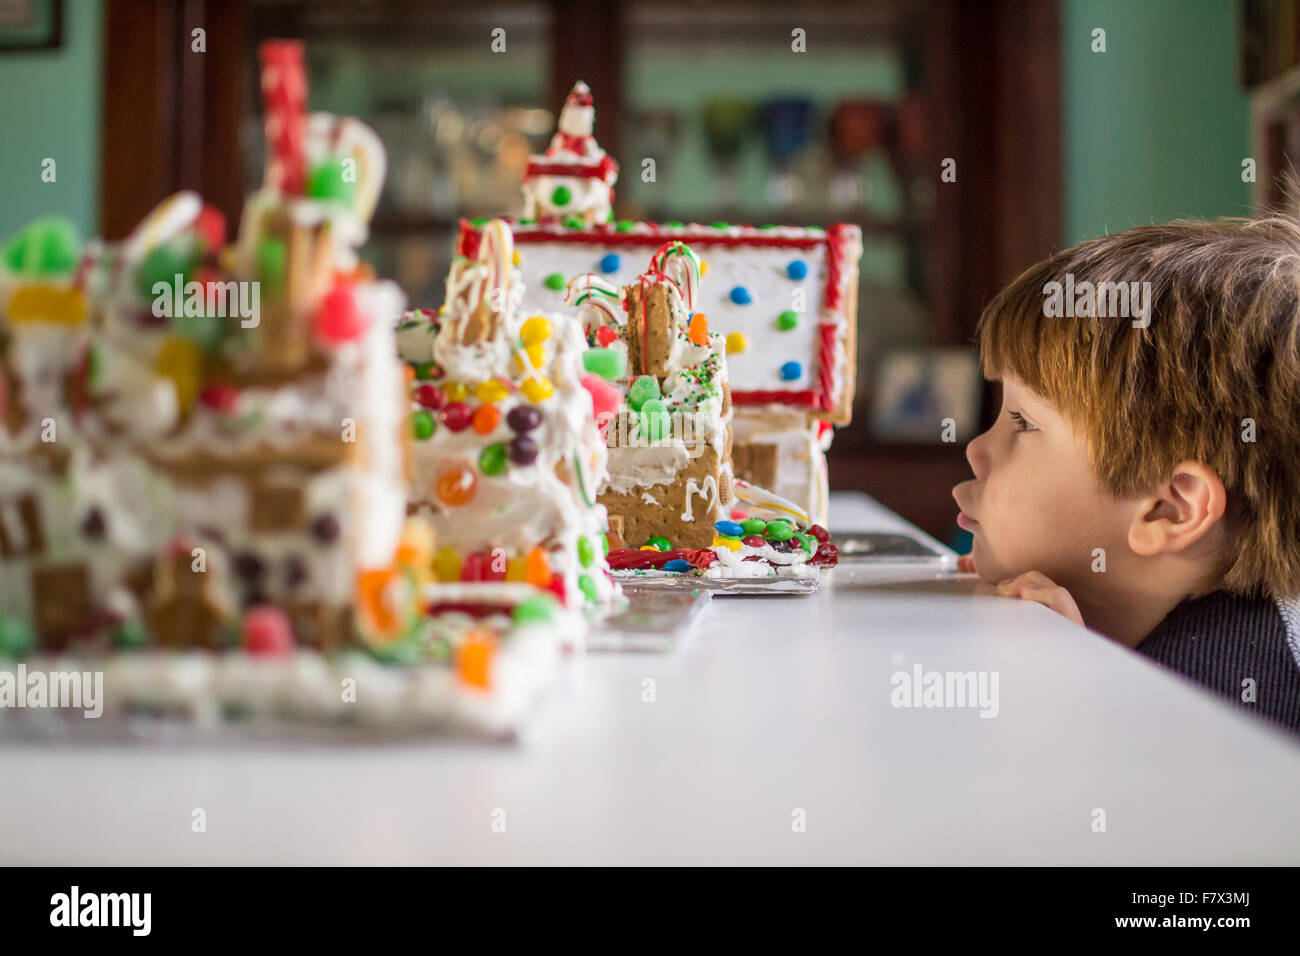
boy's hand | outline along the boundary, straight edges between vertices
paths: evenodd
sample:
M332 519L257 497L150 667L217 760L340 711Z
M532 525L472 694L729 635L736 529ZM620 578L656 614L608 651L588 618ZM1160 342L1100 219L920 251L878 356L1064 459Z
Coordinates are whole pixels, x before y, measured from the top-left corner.
M1084 622L1076 603L1067 590L1057 585L1040 572L1031 571L1003 581L996 586L999 595L1034 601L1044 605L1053 611L1082 626Z

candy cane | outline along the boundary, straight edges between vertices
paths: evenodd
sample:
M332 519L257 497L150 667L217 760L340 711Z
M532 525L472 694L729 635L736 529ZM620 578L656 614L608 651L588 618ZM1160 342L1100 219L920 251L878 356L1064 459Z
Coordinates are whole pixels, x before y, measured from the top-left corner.
M695 309L696 292L700 281L700 268L699 259L690 247L679 241L671 241L664 244L653 256L651 262L652 269L670 276L676 280L682 292L685 307L689 312Z
M505 312L512 277L514 252L513 236L509 226L503 220L495 219L486 224L481 231L478 252L478 262L486 267L481 296L486 296L490 309L495 312ZM501 300L495 301L498 294Z
M573 277L568 284L564 298L564 304L576 307L584 306L604 314L607 320L604 324L617 328L625 323L625 317L621 306L622 294L620 289L601 277L590 272Z
M303 192L305 175L303 150L305 135L306 80L302 60L303 50L301 42L267 40L259 46L259 57L262 67L261 80L265 117L266 137L270 153L267 169L268 184L284 193L296 195Z
M336 155L354 160L357 166L357 189L353 210L360 219L368 222L376 209L386 173L386 152L380 139L370 127L352 117L340 117L328 112L314 112L307 119L308 139L318 160L324 160Z
M186 190L176 193L166 199L153 209L128 237L124 245L122 254L124 262L131 263L140 261L155 247L182 232L196 220L202 208L202 201L196 192Z
M735 497L753 508L762 508L791 515L798 522L806 526L812 522L805 512L792 502L767 490L740 479L733 479L733 486Z

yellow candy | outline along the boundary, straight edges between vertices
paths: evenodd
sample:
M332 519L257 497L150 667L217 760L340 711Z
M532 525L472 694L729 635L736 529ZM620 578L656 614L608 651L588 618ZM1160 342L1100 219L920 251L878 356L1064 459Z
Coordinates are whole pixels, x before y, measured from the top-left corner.
M163 344L155 360L155 369L159 375L171 380L174 386L179 406L183 412L189 409L197 397L201 384L202 355L198 346L188 341L176 338L169 338Z
M521 582L527 580L526 573L526 559L523 555L508 559L505 575L505 580L511 582Z
M709 266L707 260L700 260L699 265L699 272L701 277L706 276L708 271Z
M449 547L438 548L435 553L433 561L434 573L439 581L448 582L460 581L463 561L460 553L457 549Z
M513 265L517 267L521 264L521 259L518 250L513 251Z
M468 396L469 392L468 386L460 382L453 382L445 385L444 388L449 400L453 402L461 402Z
M14 322L36 321L74 325L83 323L85 319L85 304L81 290L77 288L62 289L53 286L32 284L21 286L15 290L10 299L8 308L10 320Z
M530 377L521 384L520 389L530 402L538 403L548 398L553 394L553 386L549 379L542 377Z
M525 351L531 363L533 368L540 368L545 360L545 353L543 345L539 344L533 344L525 347Z
M478 385L475 389L475 394L477 398L486 403L494 403L500 401L509 394L509 390L500 382L496 380L489 380Z
M656 546L647 544L639 547L638 550L643 551L660 551Z
M741 548L742 543L739 539L720 536L715 536L712 542L712 546L716 547L720 546L725 547L733 551L737 551Z
M747 346L747 338L743 333L737 332L732 332L726 336L726 351L730 353L733 352L743 352Z
M551 335L551 323L544 316L533 316L523 323L520 332L521 339L526 346L539 345L547 340Z

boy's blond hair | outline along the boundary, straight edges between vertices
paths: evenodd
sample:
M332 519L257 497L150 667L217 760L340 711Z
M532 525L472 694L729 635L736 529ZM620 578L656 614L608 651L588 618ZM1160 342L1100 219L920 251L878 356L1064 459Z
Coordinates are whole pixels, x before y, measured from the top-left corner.
M1169 478L1176 463L1193 458L1216 471L1228 492L1225 522L1230 544L1221 573L1200 592L1221 588L1239 594L1293 595L1300 590L1300 307L1300 223L1285 217L1258 220L1188 221L1138 228L1081 243L1031 267L1003 289L982 313L977 333L985 376L998 379L1009 372L1058 407L1087 437L1090 461L1103 486L1117 496L1136 496ZM1143 283L1149 283L1149 315L1138 315ZM1087 284L1111 283L1090 305ZM1131 294L1127 316L1116 291L1121 283ZM1065 302L1052 282L1074 290L1075 302Z

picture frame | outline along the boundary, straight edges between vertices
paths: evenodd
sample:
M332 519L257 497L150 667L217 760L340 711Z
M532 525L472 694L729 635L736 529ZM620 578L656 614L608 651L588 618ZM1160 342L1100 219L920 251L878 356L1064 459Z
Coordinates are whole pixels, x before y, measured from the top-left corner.
M0 53L41 51L58 49L63 45L64 0L0 0Z
M947 441L965 443L978 432L982 379L975 349L963 347L912 347L891 349L881 355L876 371L871 410L871 432L880 441L939 445Z

